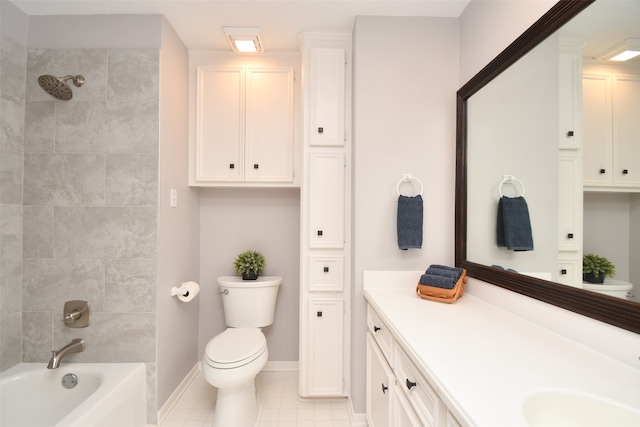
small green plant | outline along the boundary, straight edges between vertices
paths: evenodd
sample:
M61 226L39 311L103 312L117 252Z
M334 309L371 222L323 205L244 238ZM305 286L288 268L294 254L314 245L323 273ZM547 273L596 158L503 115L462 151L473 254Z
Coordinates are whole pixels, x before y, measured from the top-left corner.
M265 267L265 257L260 252L248 250L239 254L236 258L233 264L236 272L244 276L242 277L255 276L254 279Z
M587 275L591 274L597 278L602 279L606 277L613 277L615 274L615 267L607 258L598 256L593 254L587 254L583 256L583 275Z

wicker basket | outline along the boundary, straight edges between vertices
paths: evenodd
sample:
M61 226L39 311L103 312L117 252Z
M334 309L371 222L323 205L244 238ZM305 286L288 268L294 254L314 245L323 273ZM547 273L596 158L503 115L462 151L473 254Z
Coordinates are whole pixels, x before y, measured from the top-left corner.
M452 289L447 289L425 285L418 283L416 290L417 295L421 298L441 302L450 303L454 302L463 295L465 285L467 281L466 273L466 269L463 269L463 271L455 285Z

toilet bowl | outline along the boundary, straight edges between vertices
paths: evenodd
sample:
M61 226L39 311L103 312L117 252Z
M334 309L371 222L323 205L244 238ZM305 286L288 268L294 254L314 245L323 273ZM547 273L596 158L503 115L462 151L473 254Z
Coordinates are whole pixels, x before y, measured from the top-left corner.
M218 389L213 427L253 427L257 414L257 404L255 384L255 377L264 367L268 359L267 339L260 328L273 323L277 293L282 278L273 276L261 277L254 281L244 281L235 275L218 278L227 329L210 340L206 346L202 363L203 376L207 382Z
M603 284L599 284L587 283L583 282L583 289L595 292L602 294L616 297L624 299L628 299L628 294L633 286L631 283L625 281L614 279L606 278Z

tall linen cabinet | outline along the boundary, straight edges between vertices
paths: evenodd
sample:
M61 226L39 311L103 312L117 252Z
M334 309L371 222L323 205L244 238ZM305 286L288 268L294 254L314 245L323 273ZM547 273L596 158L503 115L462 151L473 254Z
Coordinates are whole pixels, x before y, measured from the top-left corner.
M350 335L351 259L351 77L351 33L304 32L300 35L299 42L302 61L303 113L303 174L301 186L301 227L300 332L300 395L304 397L338 397L347 395L349 374Z

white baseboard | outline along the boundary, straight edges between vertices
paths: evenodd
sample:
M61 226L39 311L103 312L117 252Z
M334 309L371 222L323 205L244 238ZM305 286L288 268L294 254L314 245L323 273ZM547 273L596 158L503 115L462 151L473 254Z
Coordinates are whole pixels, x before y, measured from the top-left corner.
M181 382L178 386L173 392L159 411L157 415L158 425L161 425L166 418L185 392L190 384L195 378L201 370L201 363L199 360Z
M299 361L268 361L262 371L269 371L273 372L280 371L298 371L299 367Z
M347 399L347 403L351 422L351 427L368 427L368 423L366 418L366 414L362 413L355 413L350 395Z

